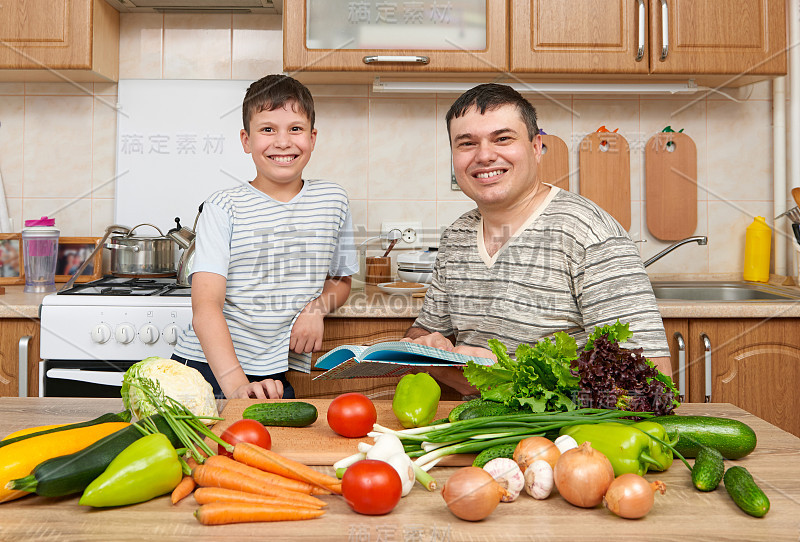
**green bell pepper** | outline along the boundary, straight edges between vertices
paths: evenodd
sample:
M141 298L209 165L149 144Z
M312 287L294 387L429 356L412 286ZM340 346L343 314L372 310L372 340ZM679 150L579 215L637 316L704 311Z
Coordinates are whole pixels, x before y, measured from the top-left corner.
M427 425L435 418L441 393L441 388L434 378L426 373L418 373L405 375L397 384L392 404L393 411L404 428L420 427Z
M643 421L629 425L613 422L567 426L561 429L560 434L572 436L579 445L586 441L590 442L592 447L605 455L612 464L615 477L627 473L643 475L649 470L664 471L672 464L673 455L670 449L649 436L650 435L672 445L663 426L655 422Z
M153 433L136 440L116 456L102 474L87 486L78 504L96 507L122 506L146 501L172 491L183 478L182 467L176 451L166 436L160 433Z

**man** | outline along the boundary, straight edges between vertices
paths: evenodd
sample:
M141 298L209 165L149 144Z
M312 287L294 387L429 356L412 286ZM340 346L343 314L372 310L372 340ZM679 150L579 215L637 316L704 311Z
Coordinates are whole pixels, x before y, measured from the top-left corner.
M443 232L431 285L418 318L406 334L406 340L470 355L495 358L486 345L489 338L498 338L512 355L520 343L533 343L558 331L567 331L582 346L593 329L620 320L629 323L634 335L626 347L640 347L664 374L671 375L668 345L652 289L636 247L624 229L611 216L589 200L539 181L538 166L543 152L534 107L510 86L486 83L470 90L457 99L446 115L456 178L461 189L478 207L464 214ZM443 368L430 371L438 380L464 394L475 393L458 368Z

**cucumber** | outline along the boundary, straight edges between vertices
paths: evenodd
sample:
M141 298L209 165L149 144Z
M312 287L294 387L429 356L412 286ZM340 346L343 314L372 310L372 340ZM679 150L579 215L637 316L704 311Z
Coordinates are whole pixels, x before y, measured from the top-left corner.
M84 449L72 454L56 457L43 462L36 466L32 474L11 482L13 489L32 492L49 497L58 497L81 492L108 467L111 462L121 451L144 435L134 424L105 437ZM160 415L154 415L149 418L155 423L160 433L164 434L176 448L182 446L180 441Z
M118 413L106 413L92 420L65 425L50 429L27 434L9 439L0 441L0 447L41 435L79 428L87 427L104 423L115 422L128 422L132 419L128 410Z
M459 420L459 417L462 411L471 406L479 404L483 402L483 399L478 398L466 401L458 405L451 410L448 416L448 419L451 423Z
M736 504L745 512L750 515L756 517L763 517L769 511L770 505L769 500L762 490L756 484L752 476L744 467L735 466L728 469L725 473L723 478L725 487L728 493Z
M701 491L712 491L716 489L723 478L724 470L723 458L720 452L712 448L702 447L698 453L692 471L692 481L695 487Z
M510 444L501 444L485 449L478 454L474 460L472 466L481 468L494 458L506 458L513 459L513 455L517 445L515 442Z
M245 408L242 417L246 419L253 419L267 426L300 427L304 427L313 424L316 420L318 416L318 412L315 406L305 402L297 401L273 403L263 403L251 405Z
M669 415L647 419L663 425L672 440L676 435L681 436L674 448L685 457L695 458L703 446L713 448L720 452L725 459L738 459L747 455L755 449L757 442L755 432L747 425L740 421L731 419L706 416L691 416Z
M507 406L505 404L493 401L482 401L481 403L470 406L461 411L458 417L458 421L484 417L497 416L521 413L519 408Z

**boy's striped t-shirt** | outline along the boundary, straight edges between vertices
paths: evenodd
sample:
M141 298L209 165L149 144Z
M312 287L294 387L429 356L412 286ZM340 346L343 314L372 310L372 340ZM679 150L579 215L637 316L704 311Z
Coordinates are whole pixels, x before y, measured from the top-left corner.
M489 339L498 338L513 356L519 344L531 344L558 331L567 331L582 347L593 328L617 321L629 322L633 335L626 347L643 347L646 357L670 356L663 325L650 282L637 249L625 230L607 213L586 198L552 187L545 201L508 242L490 257L484 246L482 219L477 209L465 213L443 232L432 280L421 312L414 325L446 336L455 335L458 344L487 348Z
M198 225L193 273L203 271L224 275L227 279L223 311L239 361L246 374L266 375L284 372L288 368L309 372L311 355L288 352L291 330L298 313L321 292L326 276L348 276L359 270L346 192L338 184L325 181L305 181L300 193L288 202L277 201L249 185L217 192L206 201ZM206 361L198 337L191 326L181 334L174 353L188 359Z

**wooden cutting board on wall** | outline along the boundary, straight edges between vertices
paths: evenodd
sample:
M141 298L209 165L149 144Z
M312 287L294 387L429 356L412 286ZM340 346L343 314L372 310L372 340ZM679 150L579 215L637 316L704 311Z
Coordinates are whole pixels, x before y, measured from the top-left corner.
M645 147L646 217L648 230L656 238L666 241L675 241L693 235L697 227L697 149L692 139L684 133L668 132L659 132L649 139Z
M631 228L630 168L630 152L627 140L621 134L608 132L595 132L587 135L581 142L579 153L580 194L596 203L614 217L627 231Z
M560 137L553 135L547 134L542 136L543 146L543 152L539 167L539 179L544 182L554 185L565 190L569 190L569 152L566 144Z

